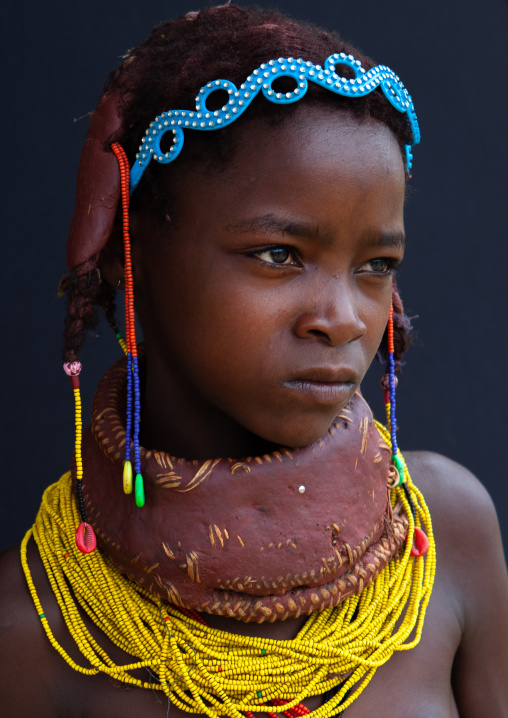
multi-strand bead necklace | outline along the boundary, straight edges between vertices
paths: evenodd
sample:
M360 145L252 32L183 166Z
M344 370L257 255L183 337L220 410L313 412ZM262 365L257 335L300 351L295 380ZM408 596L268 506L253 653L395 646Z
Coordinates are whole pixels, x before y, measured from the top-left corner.
M290 641L242 636L211 628L190 613L164 603L122 575L99 549L85 554L77 548L74 535L79 516L69 473L46 490L34 527L27 533L22 544L22 564L34 604L50 642L73 669L88 675L103 672L118 680L143 688L163 691L175 705L185 711L217 717L243 718L253 712L283 712L290 718L303 714L298 705L308 697L332 692L333 696L311 714L317 718L330 718L351 704L362 692L376 671L394 652L413 648L419 641L435 575L435 548L429 511L421 494L412 482L403 462L406 488L396 486L391 491L392 505L401 501L409 520L408 538L403 550L362 593L346 600L333 609L311 614L297 636ZM75 662L54 637L35 587L26 558L27 544L32 532L53 591L69 631L84 658L84 666ZM93 637L81 615L81 609L113 643L134 659L122 665L116 664ZM423 526L429 540L429 548L424 560L411 552L415 526ZM139 669L147 669L156 681L139 678ZM388 439L388 431L378 425L384 440ZM415 512L414 517L406 495L407 489Z

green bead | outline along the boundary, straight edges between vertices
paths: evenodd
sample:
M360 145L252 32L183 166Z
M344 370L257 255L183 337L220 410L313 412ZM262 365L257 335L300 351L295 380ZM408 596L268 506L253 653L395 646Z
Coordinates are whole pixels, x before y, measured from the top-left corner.
M265 649L261 649L263 650L261 651L264 656L266 654L266 650Z
M144 507L145 502L144 484L142 474L138 473L135 478L135 502L137 507Z
M397 485L399 487L405 480L405 470L401 460L398 455L392 455L391 460L392 464L394 465L397 470L399 474L399 481Z
M260 699L262 697L262 693L263 692L259 691L258 690L257 695Z
M118 331L115 335L116 339L120 339L123 338L122 334L119 332Z

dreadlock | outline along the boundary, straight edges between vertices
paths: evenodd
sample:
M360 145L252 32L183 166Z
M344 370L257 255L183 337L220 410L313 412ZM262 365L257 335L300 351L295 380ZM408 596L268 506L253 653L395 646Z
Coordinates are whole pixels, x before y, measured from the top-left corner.
M260 64L279 57L295 57L318 64L333 53L353 54L367 70L375 63L333 32L328 32L312 24L295 20L277 11L253 6L226 5L204 9L158 25L144 42L129 52L123 63L110 77L105 89L120 96L121 128L107 143L118 141L123 147L132 166L141 139L149 122L162 111L173 108L192 109L198 89L214 78L228 79L238 85ZM176 167L150 163L131 200L131 211L148 212L156 218L175 215L177 173L184 163L200 163L208 172L218 172L227 165L234 152L234 141L237 130L235 125L208 133L188 133L185 150L175 163ZM74 361L84 341L85 333L97 325L97 307L102 307L110 323L117 332L114 316L114 291L101 280L95 256L72 271L67 280L68 310L64 343L64 361ZM411 141L411 129L406 118L392 106L379 89L362 98L346 98L335 95L311 83L304 101L308 104L329 104L360 118L373 118L387 125L393 133L404 156L404 146ZM394 281L393 290L395 360L398 371L409 340L411 328ZM284 121L297 109L294 105L276 106L259 95L249 108L245 119L262 116L275 123ZM387 358L387 337L385 333L378 353ZM340 70L345 77L351 77L352 70L346 67ZM217 109L225 103L219 100Z

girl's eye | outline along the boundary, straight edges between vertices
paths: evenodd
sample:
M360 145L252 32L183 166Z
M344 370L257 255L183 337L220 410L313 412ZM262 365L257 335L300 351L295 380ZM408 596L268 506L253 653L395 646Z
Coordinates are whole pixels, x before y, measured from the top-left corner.
M376 258L366 262L361 266L361 270L374 274L388 274L397 265L397 261L393 259L389 258Z
M256 252L254 256L263 261L270 264L287 265L293 265L295 262L291 249L287 247L279 246L281 247L274 247L258 252Z

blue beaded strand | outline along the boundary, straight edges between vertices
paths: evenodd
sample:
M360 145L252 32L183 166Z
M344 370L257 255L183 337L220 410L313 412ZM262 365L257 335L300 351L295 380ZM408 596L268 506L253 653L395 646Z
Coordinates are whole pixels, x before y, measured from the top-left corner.
M389 389L390 403L390 427L391 441L392 455L396 456L398 452L398 447L396 433L397 429L396 412L396 386L395 365L394 354L390 352L388 358Z
M134 462L134 466L136 473L141 473L141 468L139 442L140 418L141 409L139 373L138 357L136 356L132 359L133 365L134 400L133 421L133 440Z
M132 410L133 406L133 358L131 352L127 352L127 384L126 407L126 427L125 450L125 461L131 461L132 422L133 416Z
M395 367L393 325L393 303L390 309L387 331L388 335L388 382L389 402L388 415L391 444L391 464L396 469L398 476L397 486L403 484L405 480L405 470L404 465L401 459L398 455L399 451L398 447L396 434L397 430L396 407L396 390L397 380L395 372Z
M138 356L133 356L133 372L134 396L133 425L133 448L134 458L135 480L135 499L137 507L141 507L145 504L144 485L141 470L140 447L139 441L141 406L139 371Z

